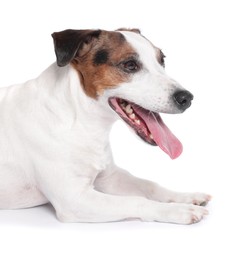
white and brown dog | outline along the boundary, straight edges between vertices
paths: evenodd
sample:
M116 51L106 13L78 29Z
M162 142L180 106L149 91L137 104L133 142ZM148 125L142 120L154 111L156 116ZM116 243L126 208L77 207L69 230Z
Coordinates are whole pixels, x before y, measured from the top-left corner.
M117 221L135 218L145 221L152 221L188 224L200 221L207 212L203 206L210 200L210 196L202 193L181 193L170 191L151 182L134 177L124 170L117 167L114 163L109 142L109 133L114 122L120 117L146 142L152 145L157 145L173 159L179 156L182 150L181 144L162 121L159 113L181 113L190 106L193 95L164 73L164 54L136 30L120 29L116 31L92 30L66 30L53 34L57 61L42 73L38 78L22 84L0 89L0 209L11 209L31 207L50 202L54 206L58 219L65 222L100 222Z

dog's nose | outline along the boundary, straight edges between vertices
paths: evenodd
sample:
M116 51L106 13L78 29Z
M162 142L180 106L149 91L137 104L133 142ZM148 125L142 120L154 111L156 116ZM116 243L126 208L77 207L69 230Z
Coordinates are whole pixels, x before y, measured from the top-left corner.
M183 111L190 107L191 103L192 99L193 101L193 96L190 92L185 90L180 90L182 91L178 91L173 94L173 98L175 102L179 109L181 109Z

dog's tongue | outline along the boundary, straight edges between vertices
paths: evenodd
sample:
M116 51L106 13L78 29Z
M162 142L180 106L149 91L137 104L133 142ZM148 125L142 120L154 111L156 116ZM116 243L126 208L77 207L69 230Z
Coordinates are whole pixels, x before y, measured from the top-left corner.
M154 140L159 147L173 159L177 158L182 152L183 148L181 143L173 134L170 130L164 123L162 119L159 114L155 113L150 113L144 109L140 108L141 107L134 106L134 109L141 118L143 119L152 135Z

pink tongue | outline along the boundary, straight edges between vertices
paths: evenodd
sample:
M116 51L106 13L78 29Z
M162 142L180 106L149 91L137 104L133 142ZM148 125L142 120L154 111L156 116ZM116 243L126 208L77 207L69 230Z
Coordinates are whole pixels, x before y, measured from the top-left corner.
M148 128L152 135L154 140L159 147L173 159L177 158L182 152L183 148L181 143L173 134L170 130L164 123L159 114L155 113L150 113L136 106L134 106L134 109L137 113L145 122Z

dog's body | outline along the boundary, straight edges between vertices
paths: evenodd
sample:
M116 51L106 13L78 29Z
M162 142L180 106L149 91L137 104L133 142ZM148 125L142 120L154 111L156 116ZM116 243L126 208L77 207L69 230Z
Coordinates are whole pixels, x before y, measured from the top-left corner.
M133 218L144 220L188 224L199 221L208 212L201 205L208 202L211 196L200 193L178 193L167 190L154 183L136 178L114 165L109 142L109 135L112 125L118 118L117 113L132 127L142 139L151 144L158 145L174 159L181 153L181 145L166 127L156 113L162 112L171 113L183 112L190 104L193 96L165 74L163 67L164 63L162 52L155 47L136 30L121 30L112 32L87 30L68 30L53 34L58 65L54 63L36 79L29 81L24 84L0 89L0 209L11 209L31 207L51 202L60 220L68 222L100 222L115 221ZM162 141L159 134L155 133L161 127L167 137ZM154 126L153 117L156 121Z

